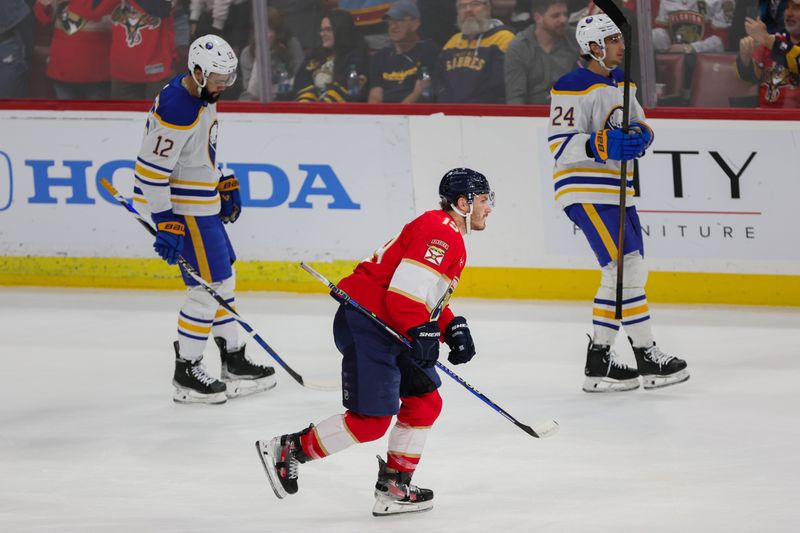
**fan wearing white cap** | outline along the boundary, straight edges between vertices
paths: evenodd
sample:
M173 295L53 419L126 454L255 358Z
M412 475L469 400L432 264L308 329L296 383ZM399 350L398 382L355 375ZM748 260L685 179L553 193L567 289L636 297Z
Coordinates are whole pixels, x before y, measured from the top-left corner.
M235 271L233 266L236 256L223 224L236 222L241 211L239 183L236 177L217 168L218 123L215 104L223 91L235 82L238 59L227 42L215 35L206 35L194 41L189 50L188 73L175 76L159 93L150 109L141 145L134 168L134 200L140 209L149 211L157 229L154 249L170 266L184 258L231 306L235 306ZM177 317L177 339L174 343L175 363L173 400L180 403L224 403L227 399L264 390L275 386L274 368L254 363L248 359L234 318L196 281L181 270L187 290L186 298ZM209 375L201 361L209 336L213 336L222 358L220 381Z
M592 325L594 332L588 345L583 388L587 392L627 391L638 388L640 376L646 390L682 382L689 378L685 361L666 354L654 343L645 289L647 268L643 260L643 236L635 204L633 176L633 165L629 165L625 183L621 182L621 163L642 157L653 140L653 131L645 122L642 108L635 98L636 85L630 84L630 131L623 132L624 75L619 66L623 63L626 44L619 29L608 16L601 14L582 18L577 25L576 36L586 67L577 69L561 77L552 88L548 146L554 158L553 183L555 199L572 223L581 229L601 267L601 282L594 299ZM624 215L622 319L615 319L617 263L621 214ZM617 358L612 346L621 327L632 343L637 367L630 367ZM628 207L621 213L620 200L621 185L625 193Z

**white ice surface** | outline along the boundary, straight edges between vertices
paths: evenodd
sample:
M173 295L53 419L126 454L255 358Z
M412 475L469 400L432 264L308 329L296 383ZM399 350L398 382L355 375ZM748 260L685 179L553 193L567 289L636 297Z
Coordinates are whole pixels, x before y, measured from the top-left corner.
M519 420L528 424L554 418L562 425L559 434L545 441L531 438L444 375L444 412L431 432L415 482L436 492L433 511L405 517L375 518L370 515L378 454L385 452L385 438L300 467L300 493L283 501L274 497L254 449L254 440L300 429L342 410L338 393L303 390L280 369L277 389L217 406L176 405L171 401L172 343L182 293L0 288L0 531L141 532L148 531L429 532L639 532L800 532L800 416L800 309L652 306L656 338L663 350L687 358L692 376L690 382L661 390L589 395L580 391L590 310L588 304L454 300L453 308L468 317L479 352L473 362L453 369ZM331 322L336 303L324 296L246 293L238 295L239 310L283 358L309 380L337 383L339 357L332 343ZM210 348L205 359L212 374L219 372L219 359ZM265 362L270 358L251 340L248 352ZM633 355L620 338L616 349L630 363Z

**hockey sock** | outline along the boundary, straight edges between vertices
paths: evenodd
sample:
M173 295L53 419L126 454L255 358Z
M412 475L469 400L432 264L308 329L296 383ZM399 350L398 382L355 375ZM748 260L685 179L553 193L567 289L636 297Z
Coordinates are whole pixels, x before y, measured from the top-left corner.
M311 431L300 437L304 453L313 459L319 459L345 449L354 444L379 439L386 431L391 421L392 416L370 416L360 415L348 410L344 415L340 414L329 417L313 427Z
M397 421L392 430L389 437L387 459L387 466L395 471L413 472L419 463L429 430L441 412L442 400L437 390L420 396L402 398L402 405L397 417Z
M212 328L217 303L202 287L194 286L188 289L187 297L180 311L178 319L178 334L180 356L184 359L193 361L202 357L207 340Z
M214 317L212 331L213 337L222 337L226 342L226 347L229 352L237 351L244 344L239 335L239 327L234 318L228 310L223 307L218 306ZM235 284L235 270L233 275L222 282L216 290L234 310L236 309L234 292Z
M649 310L644 288L648 273L642 257L637 251L625 256L622 298L622 319L621 324L636 346L643 347L652 345L652 337ZM612 261L602 268L601 285L596 294L593 307L594 344L605 345L613 345L621 321L614 319L616 295L616 261Z

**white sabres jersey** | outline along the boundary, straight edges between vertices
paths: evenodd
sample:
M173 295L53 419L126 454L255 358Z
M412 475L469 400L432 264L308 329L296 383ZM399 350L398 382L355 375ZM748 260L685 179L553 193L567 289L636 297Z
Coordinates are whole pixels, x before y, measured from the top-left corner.
M592 133L604 129L617 129L621 127L623 115L623 74L620 68L613 70L610 77L599 75L587 69L581 68L566 74L556 82L551 91L551 108L548 132L548 146L555 160L553 182L556 201L563 207L578 203L607 204L619 205L620 161L612 160L598 162L586 152L586 143ZM644 122L643 110L635 98L636 86L630 83L630 121ZM627 190L626 205L634 205L633 164L628 163Z
M157 213L170 209L177 215L206 216L219 214L220 202L217 187L221 174L216 165L216 154L218 131L216 104L210 104L190 94L181 84L184 74L170 81L156 97L148 115L146 128L135 166L134 201L145 205L151 213Z

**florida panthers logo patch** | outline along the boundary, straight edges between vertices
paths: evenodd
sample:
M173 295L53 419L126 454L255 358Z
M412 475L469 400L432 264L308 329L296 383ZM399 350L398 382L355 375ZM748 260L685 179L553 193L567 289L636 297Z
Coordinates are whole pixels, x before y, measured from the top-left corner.
M68 35L73 35L85 27L87 22L85 19L71 12L67 7L67 3L63 3L56 6L55 23L55 27L61 30Z
M433 244L429 244L425 253L424 258L426 261L436 266L441 266L443 260L447 251L438 246Z
M126 40L128 48L132 48L141 44L142 40L141 31L145 29L155 29L159 27L161 22L160 18L141 12L126 2L124 0L120 5L116 7L112 13L111 18L112 24L122 26L126 33Z

